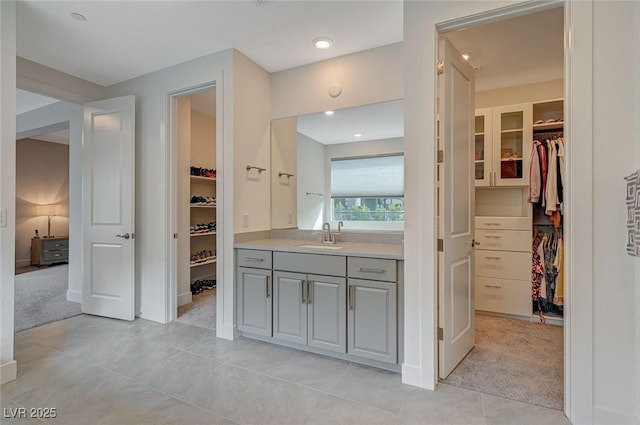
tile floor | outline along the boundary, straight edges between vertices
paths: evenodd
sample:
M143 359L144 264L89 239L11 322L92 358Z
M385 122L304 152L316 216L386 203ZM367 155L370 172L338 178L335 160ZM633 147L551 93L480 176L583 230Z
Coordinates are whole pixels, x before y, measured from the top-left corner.
M449 424L565 425L570 423L561 412L442 384L433 392L402 384L399 374L243 338L233 341L217 339L212 330L175 322L167 325L141 320L126 322L82 315L16 334L16 356L18 363L18 379L0 387L3 416L12 408L57 408L57 418L44 420L0 418L1 424L111 424L116 425L199 424L296 424L410 425Z

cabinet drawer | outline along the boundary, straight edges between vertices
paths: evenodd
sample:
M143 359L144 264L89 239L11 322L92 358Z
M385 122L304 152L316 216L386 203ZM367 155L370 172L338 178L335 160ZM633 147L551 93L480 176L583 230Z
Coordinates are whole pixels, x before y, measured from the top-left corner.
M41 241L41 246L43 251L50 250L68 249L69 245L68 239L52 239L48 240L43 238Z
M273 265L274 270L278 270L313 274L337 276L346 276L346 257L342 256L315 254L284 252L273 252Z
M520 252L481 250L475 251L475 276L522 280L529 280L531 276L532 254L528 252Z
M515 251L530 252L532 248L531 232L527 230L501 230L477 229L475 233L475 239L479 244L477 250L498 250Z
M272 265L272 251L258 250L238 249L236 257L237 262L237 266L242 267L246 267L266 269L271 269Z
M528 316L532 314L532 307L530 287L530 281L475 277L475 309L480 310L508 314Z
M42 263L51 262L64 262L68 261L68 250L64 249L65 250L60 250L42 251Z
M348 276L350 277L383 281L396 282L397 278L397 268L395 260L369 258L355 257L348 257Z
M531 217L481 217L475 216L475 225L476 229L497 229L520 230L531 230Z

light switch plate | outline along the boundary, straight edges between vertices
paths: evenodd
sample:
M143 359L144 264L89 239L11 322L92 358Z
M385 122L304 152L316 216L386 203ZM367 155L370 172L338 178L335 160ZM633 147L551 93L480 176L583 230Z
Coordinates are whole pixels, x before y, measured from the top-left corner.
M0 227L6 227L7 225L7 217L8 211L6 208L2 208L1 210L0 208Z

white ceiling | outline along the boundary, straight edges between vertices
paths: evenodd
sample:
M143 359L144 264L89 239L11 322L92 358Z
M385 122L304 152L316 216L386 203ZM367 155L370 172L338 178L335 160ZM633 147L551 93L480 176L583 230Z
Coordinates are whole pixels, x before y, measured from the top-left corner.
M342 143L395 138L400 138L404 136L404 124L403 101L399 100L336 110L332 116L327 116L324 112L299 116L297 122L297 131L325 145ZM354 133L361 133L362 137L355 137Z
M215 118L216 106L216 93L215 88L211 88L195 93L191 95L191 109L207 116Z
M16 115L29 111L57 102L59 100L53 98L41 95L23 90L17 88L16 95Z
M69 137L70 139L69 128L37 136L29 137L32 139L55 143L65 144L69 144Z
M467 52L471 54L469 61L472 66L479 68L476 75L476 91L481 91L559 79L563 78L564 67L563 62L564 53L563 30L563 8L559 7L545 11L514 18L447 34L448 38L460 52Z
M387 1L276 1L272 0L200 1L44 1L22 0L17 2L17 55L98 84L107 86L182 62L233 47L269 71L273 72L359 51L403 41L403 8L401 0ZM334 39L334 48L324 51L312 47L312 40L320 35ZM87 18L83 23L70 17L70 12L79 12Z

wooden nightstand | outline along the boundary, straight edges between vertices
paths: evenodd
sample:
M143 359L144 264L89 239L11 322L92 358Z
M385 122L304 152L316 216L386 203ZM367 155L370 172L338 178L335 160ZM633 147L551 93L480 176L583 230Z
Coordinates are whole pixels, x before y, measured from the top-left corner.
M53 238L33 238L31 242L31 264L37 266L49 265L55 263L68 262L68 249L69 245L68 241L68 237L57 237Z

